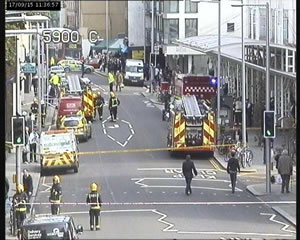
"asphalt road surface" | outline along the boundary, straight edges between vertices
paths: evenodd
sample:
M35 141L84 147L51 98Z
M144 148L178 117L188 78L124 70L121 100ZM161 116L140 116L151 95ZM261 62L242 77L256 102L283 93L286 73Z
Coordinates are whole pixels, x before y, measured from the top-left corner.
M85 239L228 239L234 237L238 239L295 239L295 229L273 211L268 204L246 191L245 186L246 181L245 176L238 181L236 193L232 194L228 175L224 170L217 168L213 159L201 156L192 156L199 174L192 182L193 193L189 196L185 196L185 181L180 170L184 156L171 157L167 151L154 151L152 152L126 153L97 153L81 156L79 172L75 174L71 171L59 173L62 177L63 201L68 204L62 206L61 214L73 216L75 223L83 225L84 231L80 238ZM122 103L118 109L118 121L113 123L109 121L109 113L106 105L101 123L98 119L92 123L92 138L87 142L79 143L80 152L89 152L136 149L149 149L166 147L167 122L161 121L161 113L160 106L155 106L139 93L146 90L141 87L132 87L126 86L121 93L116 93ZM101 231L89 231L89 223L88 206L84 205L91 181L100 184L103 203L101 218ZM58 172L51 172L49 175L41 178L36 202L47 203L53 175ZM107 103L109 95L107 80L96 73L84 75L103 90L104 97ZM44 215L51 213L49 205L36 205L35 210L36 215Z

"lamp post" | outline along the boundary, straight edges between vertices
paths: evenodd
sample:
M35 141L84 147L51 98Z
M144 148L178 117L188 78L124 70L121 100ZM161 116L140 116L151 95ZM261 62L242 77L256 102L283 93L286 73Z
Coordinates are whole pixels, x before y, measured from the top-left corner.
M257 6L266 8L266 96L265 94L266 109L264 110L269 111L270 109L270 51L269 30L269 4L268 2L265 4L236 4L231 6L236 7L253 6L257 7ZM270 155L271 155L270 148L270 142L269 138L265 138L265 143L264 145L265 151L266 169L266 192L269 193L271 192L271 185L270 178L271 174L270 167L270 160L271 162ZM243 56L242 60L245 57Z
M221 138L220 137L220 127L221 123L220 114L220 80L221 62L221 0L190 0L193 2L198 2L217 3L218 5L218 54L217 81L217 126L218 124L217 131L217 139Z

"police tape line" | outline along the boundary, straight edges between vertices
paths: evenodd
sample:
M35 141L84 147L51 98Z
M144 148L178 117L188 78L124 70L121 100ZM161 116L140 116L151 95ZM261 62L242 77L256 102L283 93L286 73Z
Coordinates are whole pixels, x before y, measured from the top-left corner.
M196 146L189 147L171 148L166 147L162 148L150 148L146 149L146 148L142 149L138 149L118 150L107 150L93 151L79 152L75 154L80 155L88 155L107 154L112 154L127 153L131 153L150 152L167 151L171 151L178 152L187 150L200 149L198 150L205 148L205 149L209 148L228 147L232 147L237 145L235 144L223 144L221 145L216 145ZM48 155L48 154L39 154L41 153L27 152L37 156L42 155ZM50 155L55 155L56 153L50 153L49 154ZM65 154L63 153L58 153L56 154Z
M111 206L116 205L221 205L219 204L226 205L251 205L272 204L296 204L296 201L258 201L260 202L252 201L239 202L231 201L222 202L220 201L214 201L208 202L210 201L204 202L197 201L195 202L104 202L100 204L103 205ZM20 204L27 205L51 205L55 204L64 205L93 205L96 203L76 202L66 202L56 203L46 202L48 203L41 202L37 202L35 203L19 203L14 206L16 206Z

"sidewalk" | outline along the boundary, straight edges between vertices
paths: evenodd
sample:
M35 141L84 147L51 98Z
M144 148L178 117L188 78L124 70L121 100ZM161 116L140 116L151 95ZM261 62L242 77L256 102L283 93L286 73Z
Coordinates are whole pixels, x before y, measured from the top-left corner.
M13 182L13 174L16 174L16 155L14 150L10 152L6 151L5 174L8 179L9 183L9 189L8 196L11 197L15 194L16 190L16 186ZM34 163L24 164L21 158L21 172L24 168L28 169L28 170L32 177L33 183L33 193L30 202L34 202L36 196L39 183L40 175L40 163ZM30 106L33 100L34 96L33 90L29 93L24 95L24 101L22 105L22 110L25 111L30 112ZM48 106L47 110L47 114L45 122L45 128L42 128L42 130L47 130L52 124L55 108L50 106ZM6 231L6 237L8 240L9 214L9 210L8 208L5 215ZM22 171L21 173L21 183L23 178ZM15 239L14 237L10 239ZM29 160L29 153L28 158Z
M260 184L250 185L246 186L247 190L255 196L263 196L265 201L296 201L296 169L294 166L294 171L291 180L291 192L288 194L284 193L283 195L281 192L281 184L271 184L271 193L266 193L266 182ZM253 166L245 168L241 168L241 172L250 173L265 173L266 166L263 162L263 147L260 147L255 139L257 136L259 130L248 130L248 144L249 148L253 151ZM271 208L284 218L291 223L296 226L296 204L280 204L277 206L273 206ZM274 142L274 148L281 148L285 140L285 132L278 130L276 134L278 134ZM216 150L214 156L215 159L223 169L227 169L227 162L225 162L224 157L220 155ZM142 92L141 94L150 101L154 104L164 105L162 103L158 102L155 95L148 92ZM277 176L278 174L277 170L275 167L275 161L274 163L274 168L271 167L271 176L273 175Z

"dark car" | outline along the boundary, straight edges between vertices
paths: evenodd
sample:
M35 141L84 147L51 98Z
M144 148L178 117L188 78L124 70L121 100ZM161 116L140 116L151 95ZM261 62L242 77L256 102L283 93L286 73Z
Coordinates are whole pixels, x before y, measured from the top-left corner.
M100 59L94 58L95 59L91 59L84 63L87 65L88 65L92 66L96 69L100 68Z
M66 216L58 215L54 216L50 215L48 216L27 218L25 219L21 228L21 240L40 239L49 239L70 240L74 240L79 239L78 235L82 233L83 229L81 225L75 226L72 216Z

